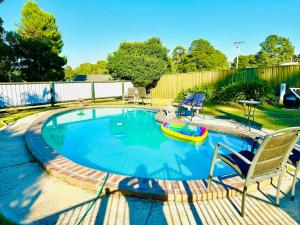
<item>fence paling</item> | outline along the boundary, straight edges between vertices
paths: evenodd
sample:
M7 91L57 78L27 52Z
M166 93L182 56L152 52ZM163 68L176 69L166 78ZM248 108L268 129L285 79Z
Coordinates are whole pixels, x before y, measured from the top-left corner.
M19 83L0 83L0 107L20 106L27 105L46 104L51 103L52 106L56 102L60 102L76 100L80 98L85 99L90 99L94 100L97 98L122 97L127 94L127 89L133 86L131 82L115 81L108 82L37 82Z
M197 72L181 74L173 74L163 75L158 82L156 87L151 90L151 97L155 99L171 99L175 98L178 92L182 89L191 87L195 85L199 85L202 86L206 85L210 85L218 87L230 82L240 80L255 79L259 79L267 81L278 93L279 89L280 83L287 83L287 87L300 87L300 65L293 65L291 66L280 66L268 67L250 68L237 70L209 71Z

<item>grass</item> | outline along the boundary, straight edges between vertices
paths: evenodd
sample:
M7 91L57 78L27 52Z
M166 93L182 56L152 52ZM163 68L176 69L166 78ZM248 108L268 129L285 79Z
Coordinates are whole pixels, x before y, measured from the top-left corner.
M255 113L255 118L256 126L274 130L286 127L295 126L300 126L300 110L291 110L285 109L280 106L260 105L257 109ZM18 109L14 108L8 109L4 111L0 111L0 127L13 122L19 119L36 113L45 111L57 108L62 108L74 106L78 106L78 104L73 102L74 103L63 104L53 107L46 106L42 106L31 108L24 108ZM243 122L243 116L244 114L242 106L238 104L227 105L210 102L206 102L205 107L205 113L211 115L215 116L234 120L239 122ZM92 105L115 104L119 104L122 102L111 99L109 100L99 100L95 103L87 102L87 105ZM155 103L158 105L165 105L165 102L161 101Z
M0 113L0 128L4 126L12 123L21 118L41 112L47 111L49 110L62 108L78 106L78 103L74 102L69 102L71 103L66 103L57 105L54 107L47 105L31 107L13 108L9 108L5 110L1 110ZM87 106L108 104L112 105L117 104L121 104L121 100L109 99L104 99L102 100L97 100L96 103L92 103L89 101L85 102Z
M294 110L282 108L281 106L261 105L256 108L255 114L255 124L256 126L274 130L287 127L296 126L300 126L300 110ZM205 113L215 116L222 117L235 120L235 121L242 122L244 113L242 105L236 104L228 105L213 103L208 101L205 105Z
M4 217L0 214L0 224L3 225L17 225L17 224L12 222Z

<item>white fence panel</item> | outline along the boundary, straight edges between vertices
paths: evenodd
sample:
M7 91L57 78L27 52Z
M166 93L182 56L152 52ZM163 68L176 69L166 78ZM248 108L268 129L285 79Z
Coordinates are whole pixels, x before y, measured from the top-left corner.
M94 84L95 98L115 97L121 97L122 95L122 82L104 82L100 83L96 82Z
M26 83L22 84L0 84L0 107L18 106L25 105L30 105L48 103L51 101L50 87L50 83Z
M0 83L0 107L20 106L25 105L44 104L51 103L50 83ZM76 100L80 98L85 99L91 99L92 95L91 91L92 91L91 83L87 82L58 82L53 84L54 101L59 102ZM122 96L122 82L94 82L94 88L95 98L120 97ZM130 82L124 82L124 95L126 96L128 92L128 88L133 87L133 84Z
M80 98L85 99L91 99L91 84L89 83L82 83L78 82L74 83L69 83L65 82L67 83L56 83L54 84L55 102L60 102L65 101L76 100Z
M128 94L128 88L133 88L134 87L132 83L130 82L124 82L124 95L127 96Z

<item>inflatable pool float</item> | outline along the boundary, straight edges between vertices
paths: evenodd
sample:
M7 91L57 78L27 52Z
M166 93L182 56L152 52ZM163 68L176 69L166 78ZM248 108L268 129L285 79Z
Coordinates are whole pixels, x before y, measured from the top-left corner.
M174 123L170 122L164 122L161 126L162 131L167 134L178 138L190 141L197 142L201 142L207 138L208 134L208 133L207 129L203 126L195 126L187 124Z

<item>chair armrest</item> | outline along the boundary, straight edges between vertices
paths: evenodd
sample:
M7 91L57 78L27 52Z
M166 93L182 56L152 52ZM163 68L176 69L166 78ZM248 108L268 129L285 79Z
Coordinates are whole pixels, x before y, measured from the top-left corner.
M265 136L259 135L260 136L256 136L254 140L258 142L260 142L264 140Z
M250 161L238 152L237 151L222 143L219 142L216 144L228 150L238 157L242 160L248 164L252 164L252 162Z

